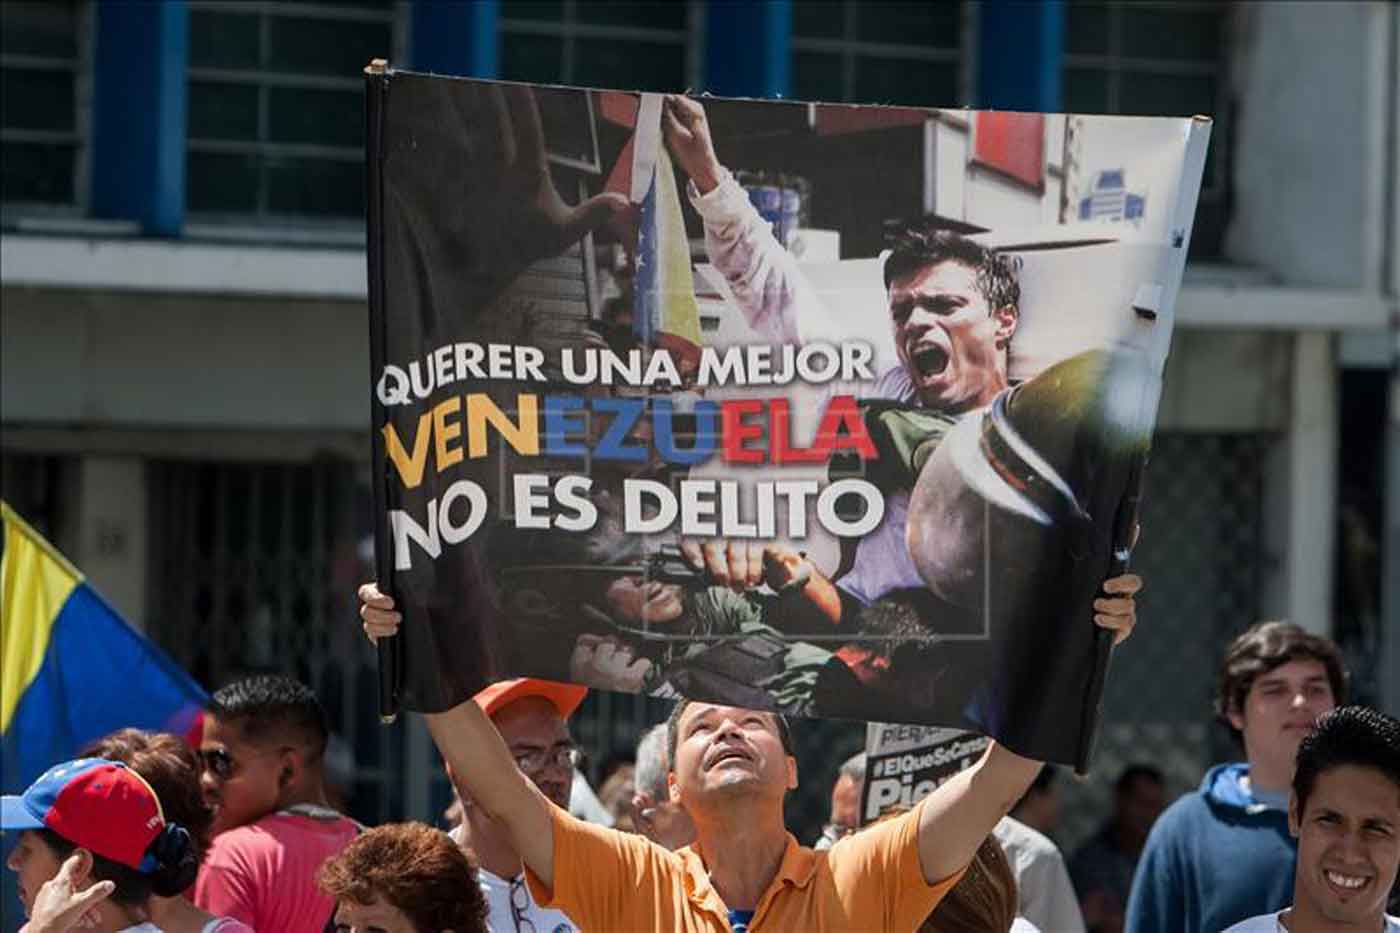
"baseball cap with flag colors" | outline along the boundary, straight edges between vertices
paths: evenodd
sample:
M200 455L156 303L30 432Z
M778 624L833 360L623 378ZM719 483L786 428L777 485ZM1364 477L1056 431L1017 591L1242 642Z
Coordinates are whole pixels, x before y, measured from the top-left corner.
M49 829L73 845L148 875L156 869L156 862L146 851L167 826L157 795L142 777L122 764L97 757L63 762L46 771L21 795L0 797L0 830Z

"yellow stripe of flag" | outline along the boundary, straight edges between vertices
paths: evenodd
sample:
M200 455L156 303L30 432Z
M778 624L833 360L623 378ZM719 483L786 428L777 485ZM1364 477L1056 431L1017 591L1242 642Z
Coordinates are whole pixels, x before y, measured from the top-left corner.
M25 522L4 502L0 500L0 513L4 529L4 549L0 564L0 732L7 731L21 697L37 675L45 658L54 621L74 589L83 582L84 576Z
M658 285L661 292L659 305L662 309L662 318L657 329L661 332L683 340L698 350L702 343L698 304L695 296L690 251L682 212L680 196L670 158L664 145L659 144L656 171L655 209L657 213L660 270Z

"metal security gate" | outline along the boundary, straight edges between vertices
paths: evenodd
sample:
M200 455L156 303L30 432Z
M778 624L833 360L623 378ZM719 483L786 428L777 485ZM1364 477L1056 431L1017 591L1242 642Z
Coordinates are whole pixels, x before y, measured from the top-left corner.
M403 721L387 729L378 722L375 656L356 624L355 588L372 577L370 497L363 464L330 457L304 464L153 461L149 464L151 551L149 634L210 690L248 673L280 671L312 685L325 707L335 737L328 760L331 776L352 815L371 824L404 816L405 800L424 800L426 791L410 792L409 784L425 785L434 763L428 760L405 761L408 731Z
M1062 796L1061 823L1056 836L1067 854L1094 832L1112 811L1112 785L1125 765L1142 762L1156 765L1166 775L1169 798L1196 786L1209 763L1238 757L1223 728L1212 723L1211 705L1224 644L1259 618L1265 555L1263 540L1264 460L1273 436L1167 433L1155 438L1144 491L1141 542L1134 556L1134 570L1144 576L1147 585L1138 601L1140 624L1131 641L1115 654L1105 693L1105 715L1090 779L1081 782L1063 774L1059 780Z

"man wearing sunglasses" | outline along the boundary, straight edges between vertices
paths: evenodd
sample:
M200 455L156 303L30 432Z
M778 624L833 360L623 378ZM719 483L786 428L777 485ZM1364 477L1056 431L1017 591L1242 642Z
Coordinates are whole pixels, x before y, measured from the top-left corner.
M194 891L195 904L214 914L235 917L262 933L320 930L335 908L333 900L318 890L314 876L322 863L345 847L360 831L359 825L329 807L324 789L323 762L328 736L324 713L314 693L305 685L283 676L255 676L232 683L215 692L205 716L199 750L203 768L201 783L206 800L214 809L213 840L199 872Z
M501 734L518 770L553 804L567 810L578 751L570 736L567 721L586 695L585 687L527 678L497 682L480 691L473 699ZM475 857L478 864L478 880L488 903L488 928L499 933L572 933L580 928L562 911L537 905L525 882L521 856L503 823L489 816L448 768L463 803L464 821L449 834Z

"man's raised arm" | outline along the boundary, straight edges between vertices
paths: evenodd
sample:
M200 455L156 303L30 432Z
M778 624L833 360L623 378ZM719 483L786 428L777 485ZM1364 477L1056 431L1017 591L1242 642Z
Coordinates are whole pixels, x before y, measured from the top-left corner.
M519 770L510 752L493 723L473 700L469 699L443 713L424 714L429 730L455 781L471 795L474 804L506 828L525 865L547 886L553 887L553 820L548 799ZM359 591L364 629L371 639L396 634L403 617L395 611L392 599L380 593L375 584L365 584Z
M923 802L918 831L920 864L926 881L931 885L949 877L968 865L982 843L1030 786L1042 766L1040 762L1022 758L993 741L983 757L976 765L955 775L937 789Z

